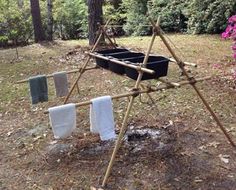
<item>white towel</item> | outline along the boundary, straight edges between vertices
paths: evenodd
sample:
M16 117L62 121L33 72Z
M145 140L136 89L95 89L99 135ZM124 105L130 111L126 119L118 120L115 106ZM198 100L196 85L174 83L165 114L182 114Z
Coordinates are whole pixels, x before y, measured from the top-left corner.
M71 103L69 104L63 105L50 108L49 109L50 124L51 124L54 135L55 138L57 139L61 138L65 138L71 135L71 134L76 127L76 111L75 104Z
M90 131L93 133L99 133L100 137L102 141L113 139L116 137L115 133L115 129L113 113L112 101L110 96L105 96L97 98L91 100L92 102L91 106L90 107Z

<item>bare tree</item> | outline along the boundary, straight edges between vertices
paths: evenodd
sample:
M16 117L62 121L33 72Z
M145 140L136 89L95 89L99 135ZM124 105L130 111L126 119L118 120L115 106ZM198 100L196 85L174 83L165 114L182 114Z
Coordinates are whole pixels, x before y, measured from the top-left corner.
M42 41L46 40L45 39L45 34L42 26L41 15L40 11L39 0L30 0L31 7L31 11L33 23L34 31L35 41L36 43Z
M103 9L102 11L103 0L88 0L88 14L89 32L89 45L94 45L94 44L96 41L96 33L98 30L98 23L103 23ZM104 42L104 37L103 40Z

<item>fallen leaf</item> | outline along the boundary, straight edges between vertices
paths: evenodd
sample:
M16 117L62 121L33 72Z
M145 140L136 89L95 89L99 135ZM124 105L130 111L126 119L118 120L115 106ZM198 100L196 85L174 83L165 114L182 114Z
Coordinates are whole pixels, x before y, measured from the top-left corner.
M220 146L220 143L215 141L210 143L206 146L217 148L218 146L219 144Z
M194 182L199 183L204 181L200 179L195 179Z
M35 142L42 138L42 136L38 136L34 138L33 141L34 142Z
M220 154L219 157L221 160L222 161L227 164L229 163L229 157L231 156L227 155L224 155Z
M7 137L12 136L10 135L14 132L12 131L11 131L7 133Z

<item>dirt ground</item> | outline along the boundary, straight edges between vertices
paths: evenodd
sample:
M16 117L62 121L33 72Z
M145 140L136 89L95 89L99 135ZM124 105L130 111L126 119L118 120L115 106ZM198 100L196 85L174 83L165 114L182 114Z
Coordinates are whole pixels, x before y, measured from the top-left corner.
M0 168L0 189L7 190L21 189L66 190L88 189L101 185L115 142L101 142L98 136L89 133L89 107L80 107L77 111L77 129L70 138L63 140L54 140L48 116L42 113L49 107L62 104L63 100L55 97L53 81L49 78L49 102L32 106L30 102L28 84L15 84L16 81L38 74L50 74L56 71L69 70L79 67L85 59L84 51L88 50L85 41L58 41L48 44L35 44L18 48L19 58L15 59L15 49L4 49L0 50ZM178 89L172 89L150 94L155 103L151 102L148 96L144 95L136 98L128 123L129 128L124 142L119 152L110 177L106 189L139 190L195 190L236 190L236 149L231 146L193 90L191 86L187 85ZM187 67L189 74L198 77L214 75L212 79L196 84L218 116L232 138L236 142L236 85L232 78L231 73L236 64L231 57L230 42L222 40L217 36L168 35L177 47L177 53L187 61L198 63L198 68ZM114 74L106 70L96 69L85 73L80 82L80 93L75 92L69 102L78 102L85 101L97 96L118 94L126 92L134 85L134 81ZM119 38L116 43L141 51L145 52L150 37ZM118 134L127 105L129 99L126 98L114 101L114 112L117 132ZM174 63L170 63L168 74L168 79L176 82L185 80ZM152 52L169 56L162 43L158 40ZM144 131L148 129L156 132L155 139L150 134L142 135L136 135L137 131ZM77 74L68 76L71 85ZM158 81L146 81L145 84L154 85ZM91 61L91 65L95 62Z

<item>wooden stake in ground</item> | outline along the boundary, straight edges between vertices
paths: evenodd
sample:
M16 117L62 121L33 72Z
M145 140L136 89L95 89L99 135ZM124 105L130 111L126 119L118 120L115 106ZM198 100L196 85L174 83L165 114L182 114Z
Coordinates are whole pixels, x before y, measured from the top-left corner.
M194 78L189 76L184 67L184 63L180 60L173 50L164 36L160 27L161 26L156 26L153 20L150 19L151 22L156 31L157 35L159 35L161 39L173 57L176 61L177 64L182 71L183 73L189 81L195 81L195 79ZM234 143L224 127L223 126L218 118L207 102L206 100L196 86L194 82L191 83L191 84L193 88L196 92L202 101L205 106L212 116L222 131L230 143L233 147L236 147L235 143Z

